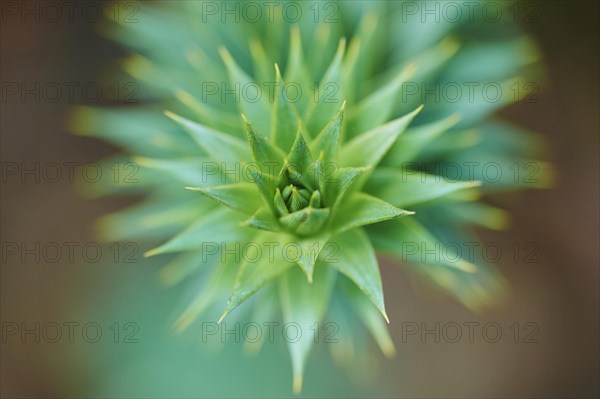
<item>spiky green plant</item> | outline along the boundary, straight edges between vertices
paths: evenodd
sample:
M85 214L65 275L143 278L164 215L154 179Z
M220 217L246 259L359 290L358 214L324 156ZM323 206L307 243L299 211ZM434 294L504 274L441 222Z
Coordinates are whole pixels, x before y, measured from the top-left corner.
M515 100L514 87L528 81L538 57L534 44L515 30L514 22L491 24L479 19L462 23L406 18L403 2L357 2L297 3L305 17L291 23L276 11L268 22L224 21L202 2L183 1L137 5L136 23L107 24L103 32L138 52L124 61L124 69L142 85L144 105L122 109L81 108L74 119L78 133L100 135L133 154L108 160L107 165L132 161L141 168L132 185L126 180L92 186L94 194L125 192L148 194L143 203L104 218L101 225L105 239L167 240L146 255L180 253L160 273L164 281L172 285L195 273L210 275L197 297L176 322L176 330L184 330L202 313L218 307L223 318L256 293L251 319L257 321L278 318L299 323L306 332L315 321L334 320L340 324L340 343L330 346L335 358L347 363L363 345L360 324L366 327L387 356L395 352L384 321L387 317L376 251L386 253L452 293L473 310L492 303L502 293L503 279L482 259L465 259L458 254L444 255L445 244L472 241L470 225L502 230L508 220L504 211L479 201L481 195L525 185L544 186L547 165L537 162L537 180L514 180L513 168L524 166L539 143L507 124L489 120L490 113ZM438 93L450 84L496 83L504 90L497 102L463 95L456 101L407 95L415 84ZM303 368L314 338L306 333L297 343L289 343L296 391L301 388ZM476 165L497 164L504 175L488 181ZM336 14L329 22L323 14L315 21L315 5ZM260 98L246 91L262 89ZM458 181L445 178L460 171Z

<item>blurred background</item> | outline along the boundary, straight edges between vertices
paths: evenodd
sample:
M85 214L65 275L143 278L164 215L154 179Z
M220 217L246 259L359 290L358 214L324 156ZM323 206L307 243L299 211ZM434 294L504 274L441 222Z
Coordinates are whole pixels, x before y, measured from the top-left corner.
M161 260L146 261L135 247L101 245L98 256L93 222L100 216L131 203L131 198L85 199L67 172L72 164L76 180L81 168L117 151L108 144L71 135L67 126L68 111L76 104L127 102L128 88L96 85L122 51L96 34L97 25L76 17L52 23L47 17L36 20L35 11L23 21L5 5L41 2L3 2L1 34L1 229L2 255L0 292L2 329L0 391L2 397L291 397L291 369L284 342L269 344L258 358L244 355L241 345L228 345L217 348L202 344L194 334L174 335L168 325L185 301L178 289L164 289L155 277ZM508 397L599 397L599 103L599 3L595 1L552 1L535 3L537 18L522 27L536 38L543 52L548 76L534 102L515 103L500 113L508 121L544 135L559 177L555 189L532 190L492 200L513 215L512 227L504 233L482 232L482 241L497 242L505 249L516 243L534 243L538 249L533 262L503 256L499 265L512 289L503 308L475 315L445 295L416 288L403 270L388 263L381 265L392 334L398 350L397 358L366 365L354 375L333 365L321 344L311 354L302 397ZM464 338L458 343L406 334L410 322L420 326L478 323L472 343ZM502 337L496 342L480 330L488 322L500 326ZM60 164L63 175L57 178L53 164ZM63 92L56 97L56 84Z

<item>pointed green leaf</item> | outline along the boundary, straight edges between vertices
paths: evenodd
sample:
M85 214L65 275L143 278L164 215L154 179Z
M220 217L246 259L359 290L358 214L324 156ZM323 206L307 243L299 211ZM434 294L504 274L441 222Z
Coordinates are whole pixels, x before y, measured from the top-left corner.
M321 253L327 246L331 251L329 240L331 236L329 233L325 232L321 234L305 238L295 238L289 241L286 248L286 253L285 257L287 261L294 262L301 268L306 275L306 279L309 283L313 281L313 273L315 265Z
M185 49L184 53L186 61L194 68L194 70L204 78L212 77L212 79L218 79L222 81L227 78L227 72L223 67L222 63L209 56L203 48L196 44L193 44Z
M369 229L369 236L378 250L394 255L404 263L410 263L426 268L430 265L437 265L468 273L475 273L477 268L474 264L451 252L454 247L446 247L414 218L405 218L374 226Z
M230 288L234 281L238 267L234 262L225 262L218 264L209 279L192 302L176 320L173 327L176 332L180 333L187 329L198 316L210 306L217 303L217 301L229 292Z
M214 204L208 201L202 202L178 199L154 198L150 197L139 204L102 216L97 223L99 236L104 242L121 241L130 241L134 239L150 239L161 238L175 234L188 225L190 220L195 220L210 209L214 208Z
M250 175L252 179L253 184L255 184L263 200L264 204L271 210L273 214L277 214L277 209L274 202L274 198L276 191L276 187L278 179L266 173L260 172L260 170L252 166L245 166Z
M449 154L459 152L463 152L467 149L473 148L482 141L482 135L478 128L469 128L471 129L456 131L452 131L451 134L441 134L437 139L430 142L426 147L421 150L420 158L429 159L435 159L441 157L445 157Z
M289 212L288 208L279 188L277 188L275 194L274 198L274 202L275 208L277 212L277 215L282 216L288 214ZM287 195L288 199L291 196L291 192ZM286 190L290 188L289 184L286 188Z
M304 56L302 46L300 29L294 24L290 29L290 43L288 60L286 70L286 81L296 83L303 87L308 87L313 83L305 64ZM308 96L302 95L298 101L298 106L300 110L305 110L308 99Z
M337 232L341 232L361 226L380 222L400 217L414 214L414 212L407 211L396 207L378 198L374 197L362 192L358 192L344 202L336 213L332 225Z
M301 392L305 364L314 339L313 335L306 332L314 328L315 323L320 323L326 311L334 284L336 275L330 268L321 265L316 271L314 283L308 283L297 269L289 271L280 281L280 295L284 321L289 324L296 323L298 327L298 339L287 339L290 352L294 377L293 388L295 393ZM292 335L292 329L288 329Z
M474 80L471 77L467 82L478 82L483 88L490 84L496 86L497 94L491 102L484 91L479 91L475 90L475 98L469 98L469 96L460 96L458 100L454 102L444 101L438 102L432 106L431 111L435 110L438 116L447 116L455 114L461 117L459 127L469 127L481 122L498 110L523 99L523 97L529 92L525 90L515 92L515 87L526 87L531 82L523 76L515 76L508 79L480 80ZM445 83L441 82L442 88Z
M174 97L178 100L190 110L198 118L200 123L215 129L221 132L236 133L236 137L243 137L243 133L239 121L239 116L236 114L208 104L199 100L184 90L179 89L175 91ZM204 148L203 144L197 140L202 136L196 138L196 142ZM247 150L247 146L243 147Z
M309 203L309 199L306 199L305 196L301 195L299 191L295 186L292 186L292 191L289 199L288 200L288 207L290 212L296 212L301 210L305 208Z
M345 51L346 43L345 39L341 39L335 56L323 77L319 83L316 101L312 95L304 115L304 120L308 121L308 131L312 134L320 130L331 120L339 106L343 101L343 90L341 78L342 70L342 61Z
M324 162L322 156L309 165L305 173L306 178L311 181L311 185L315 190L319 190L321 195L321 203L324 204L323 196L323 192L326 182L325 167ZM330 205L328 204L323 206Z
M237 183L235 184L207 187L186 187L187 190L198 192L224 205L233 209L252 216L263 204L261 200L259 192L255 184L249 183Z
M465 45L444 71L448 76L452 76L459 81L475 81L483 83L485 81L498 81L512 75L523 68L536 62L541 58L541 52L533 38L527 35L518 35L488 42L480 41ZM512 57L505 56L510 53Z
M126 107L116 109L96 108L79 106L75 108L69 121L70 128L79 135L98 137L108 141L124 149L133 154L156 158L175 157L199 155L194 141L171 121L160 114L159 110L150 108Z
M250 159L247 143L235 137L209 128L167 111L165 115L174 120L184 128L196 142L213 160L221 162L232 163L243 161Z
M276 73L276 79L275 96L273 106L272 115L271 132L270 137L272 142L285 152L289 151L299 130L299 118L295 109L294 105L286 98L285 83L282 79L279 69L276 63L275 67Z
M168 286L173 286L179 283L187 277L203 266L206 266L202 258L202 252L186 252L176 256L176 257L162 268L159 273L159 278L162 283Z
M333 207L335 212L344 199L346 195L350 194L354 189L359 178L372 169L368 167L364 168L341 168L335 171L335 173L329 177L325 177L324 196L326 203L333 202Z
M282 199L283 201L287 201L290 197L294 186L292 184L288 184L290 185L285 186L282 192L281 193Z
M279 317L279 298L277 286L276 284L265 286L260 292L255 293L256 298L252 304L249 320L260 325L265 325L266 326L278 317ZM269 339L259 339L257 340L245 340L244 347L245 351L251 354L255 354L259 352L264 344Z
M351 140L342 147L340 158L340 164L346 166L373 166L377 165L398 137L421 110L422 106L414 111L402 117L360 135Z
M435 45L419 53L412 57L410 62L415 63L417 70L416 74L413 78L414 81L424 81L434 79L436 74L446 72L442 69L447 66L460 49L462 44L456 36L450 35L442 39ZM467 79L472 79L470 75Z
M285 251L290 240L290 236L284 236L278 233L262 232L254 237L254 245L245 250L245 255L236 278L231 295L219 322L223 320L227 315L241 304L262 287L291 268L295 263Z
M241 95L245 91L240 88L249 87L257 83L249 76L236 64L231 55L223 46L219 51L228 71L231 87L234 90L239 93L238 104L240 111L248 116L256 125L259 131L268 133L270 130L270 110L262 95L257 101L250 101L246 95Z
M458 191L482 186L480 182L456 181L449 181L440 176L427 174L419 171L404 169L378 168L370 177L365 187L365 191L395 206L402 207L411 206L438 198Z
M282 225L301 236L311 235L316 233L323 228L330 214L330 210L327 208L317 209L308 207L281 217L279 220Z
M152 169L152 172L159 171L165 173L168 177L186 185L217 185L226 181L226 177L221 175L217 167L213 168L212 162L206 158L200 158L156 159L136 156L132 158L134 165L128 165L132 175L131 180L139 181L137 178L138 174L135 165L145 168Z
M356 33L351 39L346 57L343 64L344 87L346 87L345 93L348 100L353 102L357 94L360 95L361 87L365 76L370 76L373 64L377 62L377 58L376 53L381 51L380 46L375 45L375 40L378 22L378 14L369 10L363 15Z
M406 56L397 56L398 60L394 63L397 67L392 66L389 70L383 73L377 78L378 82L386 82L395 78L406 66L411 64L415 66L415 75L411 78L411 82L427 82L434 81L438 78L439 74L444 72L443 69L460 48L460 44L456 38L451 36L448 36L434 46L424 49L407 60ZM408 91L404 91L402 95L402 106L410 108L418 106L421 103L422 95L410 95ZM477 81L475 80L466 80L469 81Z
M338 159L338 154L341 138L341 129L344 116L346 102L344 101L340 109L333 119L329 123L310 144L311 151L316 156L321 157L321 153L323 153L322 157L325 163L337 163Z
M352 109L352 113L349 117L349 125L352 129L349 133L350 136L355 136L375 128L381 125L390 119L395 111L395 107L398 102L403 83L404 83L414 75L415 69L414 65L409 65L393 80L368 96Z
M387 321L388 318L385 310L381 278L377 261L373 247L366 233L361 229L354 229L335 236L332 241L336 246L336 251L328 260L326 264L332 266L345 275L356 284L359 288L372 302L381 313Z
M300 252L298 253L291 254L306 275L307 280L310 284L313 280L313 273L315 265L320 254L328 244L330 237L331 237L329 233L323 233L316 236L313 236L297 241L298 247Z
M286 163L280 174L278 178L278 184L284 184L291 183L297 186L304 186L305 188L313 190L318 188L313 180L313 176L305 172L299 171L294 164L288 164L286 160Z
M311 54L329 54L330 49L336 50L335 49L339 42L337 32L332 32L335 24L325 23L321 23L316 26L312 40L308 47L310 50ZM312 78L315 78L322 75L327 67L327 59L324 57L306 57L305 61Z
M378 251L386 252L395 256L398 262L408 267L413 271L424 276L456 297L473 312L492 305L505 295L506 283L495 267L488 265L481 259L470 259L477 254L469 254L469 261L459 256L466 251L456 250L456 243L465 243L471 241L468 237L456 232L447 244L438 240L421 224L414 218L405 218L374 226L369 229L369 235ZM477 267L470 261L477 260Z
M396 352L394 344L390 336L387 325L381 314L373 304L360 290L355 284L351 283L344 286L346 296L350 301L353 308L360 319L369 331L386 357L393 357Z
M308 145L302 134L301 129L298 129L294 142L286 158L287 164L293 166L293 168L299 172L299 173L304 174L309 165L313 162L313 159Z
M506 229L510 224L510 214L504 210L484 203L474 202L461 202L457 203L451 203L444 207L449 218L464 224L475 224L490 229L501 231Z
M404 23L391 24L390 29L391 33L388 33L392 46L401 50L394 52L404 57L408 56L412 56L421 52L438 42L450 32L456 25L453 21L443 18L435 23L429 23L419 18L404 18L404 10L397 8L391 17L396 20L403 20ZM420 34L413 34L418 31Z
M299 189L298 192L305 200L309 201L311 200L311 196L310 192L306 189Z
M363 339L362 329L357 329L355 319L348 309L347 301L340 299L341 295L333 295L327 315L327 320L337 328L337 332L335 336L335 345L329 345L330 352L333 360L340 367L357 362L359 349L364 344ZM338 282L348 278L338 275ZM350 284L355 284L351 281Z
M276 175L282 167L285 155L281 150L269 142L260 132L256 130L250 122L242 115L244 122L248 140L251 150L253 159L261 168L261 172Z
M412 128L408 128L404 134L400 135L382 161L382 165L387 166L400 166L404 163L414 160L428 144L435 140L443 133L447 131L458 123L460 119L454 115L447 118L420 126Z
M147 58L139 54L135 54L127 57L120 63L125 72L135 78L138 82L146 90L136 93L136 100L144 100L155 99L159 95L170 95L175 87L185 87L191 81L198 79L197 73L189 68L175 65L162 64L162 65L157 64L154 59Z
M138 158L125 155L116 155L98 162L99 170L112 172L98 175L98 179L92 181L83 179L82 177L74 176L77 189L88 198L96 198L113 194L144 194L150 191L156 193L160 189L166 194L172 190L180 190L182 186L186 184L182 177L190 177L197 181L202 181L202 174L197 171L190 171L186 166L202 164L202 156L196 159L172 160L160 160L152 159L152 162L144 165L137 163Z
M249 238L254 231L242 228L238 225L242 222L243 217L237 213L226 208L220 207L205 214L197 221L162 245L158 247L146 252L144 256L152 256L165 253L179 252L202 249L206 247L205 243L220 245L227 243L238 242Z
M313 192L310 198L309 206L313 208L320 208L321 206L321 196L319 191L317 190Z
M272 81L272 70L273 63L269 59L264 48L259 38L254 37L249 40L249 47L252 57L251 56L254 66L254 74L259 82L268 82Z
M280 231L279 225L269 208L263 206L253 215L248 219L242 223L242 226L246 226L260 230L275 232Z

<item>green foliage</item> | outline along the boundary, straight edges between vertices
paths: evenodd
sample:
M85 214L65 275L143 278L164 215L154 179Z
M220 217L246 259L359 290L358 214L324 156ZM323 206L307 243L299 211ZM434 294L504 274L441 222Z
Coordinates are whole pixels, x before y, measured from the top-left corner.
M328 317L349 322L340 349L364 344L349 332L363 324L387 356L396 352L385 325L387 318L376 250L410 262L412 269L442 287L473 309L490 304L501 292L503 282L491 265L466 259L424 262L420 245L408 257L401 244L423 244L426 249L464 236L468 224L500 229L507 225L505 212L476 201L485 193L529 184L505 179L494 185L485 181L485 176L469 176L469 162L529 162L536 145L507 125L485 122L493 111L509 102L431 101L405 98L407 82L502 82L504 87L531 74L536 60L533 44L507 27L492 27L503 35L479 44L477 27L486 28L482 20L467 26L445 23L399 23L401 2L335 2L339 23L314 22L310 17L293 24L279 17L270 23L224 23L203 13L202 3L182 1L156 4L140 3L139 24L108 24L104 32L138 53L124 62L124 69L139 81L147 98L167 110L163 116L157 108L144 105L124 109L78 109L73 120L77 132L104 138L124 148L142 168L145 177L134 191L149 193L145 203L102 219L103 237L161 239L160 245L148 251L147 256L181 252L161 273L162 280L172 285L193 273L210 273L202 264L208 251L205 243L217 244L215 272L176 324L177 331L188 327L206 308L222 307L222 320L262 288L263 295L257 296L254 308L276 315L278 301L283 320L299 322L304 329ZM306 338L290 345L294 376L294 390L299 391L312 340ZM255 100L238 95L214 95L214 88L274 87ZM273 253L254 252L233 263L222 248L248 243L256 251L275 246ZM456 182L430 172L432 165L457 164L462 175ZM108 184L95 187L95 195L119 192L123 187ZM285 82L296 84L304 94L293 102ZM547 179L541 173L533 186L543 186ZM451 231L450 236L435 236L440 229ZM229 291L227 305L218 300ZM304 2L298 6L311 16ZM345 362L343 351L334 356ZM349 306L330 306L335 301Z

